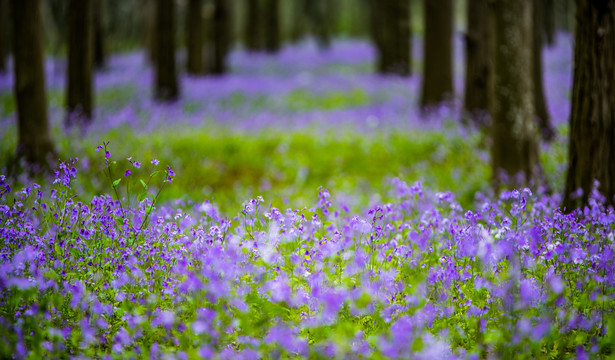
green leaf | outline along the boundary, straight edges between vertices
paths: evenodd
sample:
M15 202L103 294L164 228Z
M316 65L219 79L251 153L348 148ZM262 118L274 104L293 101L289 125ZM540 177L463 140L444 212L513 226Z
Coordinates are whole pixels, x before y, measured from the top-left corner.
M54 250L56 254L59 254L61 250L61 249L58 243L55 243L54 246Z
M140 179L140 182L145 190L147 191L148 190L148 186L147 185L144 181L145 180Z
M118 186L122 179L120 178L119 178L114 181L113 182L113 187L114 187Z
M148 197L148 193L144 192L140 194L139 194L137 198L138 203L139 202L142 202L144 199Z

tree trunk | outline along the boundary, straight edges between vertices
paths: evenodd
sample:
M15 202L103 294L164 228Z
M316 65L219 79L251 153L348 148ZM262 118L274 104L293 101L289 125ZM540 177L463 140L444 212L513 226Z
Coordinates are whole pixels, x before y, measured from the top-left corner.
M147 55L147 59L152 66L156 66L158 49L157 48L157 41L158 43L157 34L157 11L158 3L157 5L158 0L144 0L145 15L145 19L144 23L145 27L145 39Z
M332 21L333 12L332 5L333 7L332 0L311 0L311 21L314 34L321 49L329 49L331 41Z
M264 0L265 7L262 9L263 13L262 20L263 18L264 42L265 51L269 53L275 53L279 51L280 47L280 11L279 0Z
M383 74L392 73L408 77L411 73L411 48L410 17L409 0L370 0L372 18L371 20L372 36L378 50L378 61L377 66L378 72Z
M466 65L464 103L464 110L467 116L479 125L485 125L488 111L488 89L489 63L488 59L489 53L488 47L489 41L488 4L488 0L467 0L467 15L468 27L465 39Z
M549 46L555 45L555 0L540 0L536 1L539 7L540 7L543 37L544 42Z
M0 0L0 74L6 73L7 69L7 60L9 52L9 27L10 21L9 17L8 0Z
M250 51L258 51L262 50L262 36L260 3L259 0L247 0L245 14L245 30L244 34L245 38L244 40L246 49Z
M570 126L569 164L564 195L563 207L568 212L588 204L594 181L599 181L599 190L605 197L606 205L614 205L615 187L615 38L615 0L576 0L576 15L573 86ZM584 192L580 195L576 193L579 188Z
M539 0L533 0L533 12L532 16L533 20L532 29L533 36L532 41L532 76L534 88L534 107L538 124L542 138L546 141L552 141L556 135L556 131L551 123L549 114L547 108L543 84L543 72L542 57L543 39L544 41L543 32L544 27L543 20L544 19L543 8Z
M175 59L175 0L157 0L156 17L156 39L157 55L155 81L156 85L154 94L156 100L172 102L177 100L179 96Z
M95 68L99 70L104 68L106 64L105 41L105 25L104 21L105 11L104 0L93 0L94 2L93 26L94 36L94 64Z
M538 136L535 118L532 73L532 0L499 0L491 3L491 12L494 38L493 55L493 75L489 93L493 96L490 100L490 111L493 123L492 130L493 143L491 153L492 157L493 183L496 192L503 184L518 187L537 183L542 173L539 160Z
M202 75L204 72L203 49L203 33L202 0L189 0L186 12L186 36L187 58L187 73L194 75Z
M304 38L306 34L307 30L307 22L306 9L308 9L308 0L293 0L292 3L292 20L290 34L290 38L292 42L298 42Z
M226 59L230 46L230 15L229 0L214 0L213 27L213 56L212 73L219 75L226 73L227 70Z
M54 149L49 130L43 66L43 52L41 6L40 0L19 0L11 2L11 13L13 28L14 79L14 91L17 107L18 134L17 157L25 159L30 173L38 173L48 170L53 159Z
M443 101L450 99L453 94L452 65L453 9L453 0L441 0L437 1L429 0L424 0L425 24L424 57L423 66L424 66L421 102L421 106L426 107L431 105L435 105Z
M67 94L67 113L65 122L67 126L77 125L82 126L88 125L92 121L93 99L93 78L92 74L93 58L93 4L92 0L70 0L68 12L68 24L67 33L68 37Z

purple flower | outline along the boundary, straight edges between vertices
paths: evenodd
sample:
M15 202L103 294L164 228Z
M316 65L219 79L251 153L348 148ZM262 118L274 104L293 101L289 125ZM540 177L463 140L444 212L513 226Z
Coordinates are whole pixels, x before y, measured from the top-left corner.
M127 177L131 174L130 170L126 170L126 171L124 175L126 177Z
M152 165L157 166L159 164L159 160L158 160L154 158L151 160L151 164L154 164Z

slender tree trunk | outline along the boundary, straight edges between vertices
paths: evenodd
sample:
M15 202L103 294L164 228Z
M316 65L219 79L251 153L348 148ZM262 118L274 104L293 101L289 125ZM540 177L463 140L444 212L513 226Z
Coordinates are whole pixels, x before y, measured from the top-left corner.
M517 187L538 182L542 173L539 160L538 135L535 118L532 73L532 28L532 0L499 0L491 3L494 40L493 53L493 75L489 93L494 96L490 102L490 111L493 122L492 130L493 144L491 150L494 188L498 190L502 185L511 185Z
M533 36L532 41L532 76L534 88L534 107L539 128L543 139L547 141L552 141L556 135L556 131L551 123L546 103L546 98L544 93L543 80L542 50L543 46L543 31L544 27L543 20L544 20L543 7L540 0L533 0L533 12L532 16L533 20L532 29Z
M94 62L95 68L99 70L104 68L106 64L105 41L105 21L104 23L105 11L104 0L93 0L94 2L93 28L94 34Z
M203 49L203 33L202 0L189 0L186 15L186 35L187 57L187 70L189 74L198 75L202 75L204 72Z
M10 21L9 17L8 0L0 0L0 74L6 73L7 69L7 60L9 52L9 27Z
M279 0L264 0L265 7L262 9L263 13L262 20L263 18L264 42L264 46L267 53L275 53L279 51L280 47L280 11Z
M178 99L179 93L175 60L175 0L157 0L156 17L156 45L157 49L156 76L155 99L161 101L167 101L172 102Z
M307 2L308 0L293 0L292 3L292 20L290 34L290 38L292 42L298 42L304 38L306 34L307 30L307 21L306 10L308 7Z
M145 39L147 55L147 58L151 64L155 66L157 61L158 46L157 31L157 11L158 3L157 5L158 0L144 0L145 22L144 21L145 29Z
M540 7L542 27L543 34L545 43L549 46L555 45L555 6L555 0L540 0L536 1Z
M212 73L219 75L226 73L227 69L226 59L230 46L230 15L229 0L214 0L213 27L213 55Z
M11 16L13 24L13 36L14 72L15 76L14 91L17 107L18 134L17 157L25 159L31 173L38 173L48 170L53 159L54 149L48 125L47 108L43 62L44 55L43 51L41 5L40 0L16 0L11 2Z
M247 0L246 4L244 38L246 49L250 51L258 51L262 50L262 29L261 24L262 20L261 17L260 4L259 0Z
M66 122L66 126L79 125L87 125L92 121L93 101L93 76L92 72L93 62L93 0L70 0L68 12L68 29L67 27L68 43L67 113Z
M615 185L615 0L576 0L576 16L573 85L570 124L569 162L564 197L563 206L567 212L588 204L594 181L599 181L599 190L605 197L606 205L614 205ZM576 194L578 189L582 190L582 195Z
M453 69L452 58L453 16L453 0L441 0L437 1L429 0L424 0L425 21L424 62L423 81L421 99L421 106L425 107L449 100L453 93L453 82L452 73Z
M372 35L378 51L378 59L377 68L379 73L392 73L408 77L411 73L411 48L410 17L409 0L370 0L370 6L372 17L371 21Z
M333 9L332 0L311 0L313 5L312 6L311 18L313 26L313 31L321 49L328 49L330 46L331 40Z
M464 106L464 110L469 117L475 122L480 125L485 125L488 111L488 94L489 60L488 62L489 51L488 47L489 41L488 4L488 0L467 0L467 15L468 27L465 39L466 64Z

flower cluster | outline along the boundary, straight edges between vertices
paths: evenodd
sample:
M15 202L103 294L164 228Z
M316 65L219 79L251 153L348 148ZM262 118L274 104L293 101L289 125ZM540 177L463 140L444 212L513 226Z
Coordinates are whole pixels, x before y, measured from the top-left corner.
M230 219L220 215L215 205L206 201L191 208L157 205L147 196L130 207L125 199L102 194L84 202L70 192L76 175L71 164L62 164L50 192L34 185L13 193L1 176L0 219L0 356L21 358L62 356L123 358L127 357L248 359L271 358L513 358L520 354L569 358L612 354L615 331L613 308L615 304L615 214L595 196L589 207L569 215L560 213L558 197L523 190L504 193L495 202L479 195L475 208L463 211L451 193L435 193L418 183L410 185L397 178L391 184L394 201L377 205L355 215L341 208L325 188L320 188L315 208L281 210L264 204L262 197L245 202L243 213ZM175 175L167 169L166 178Z

